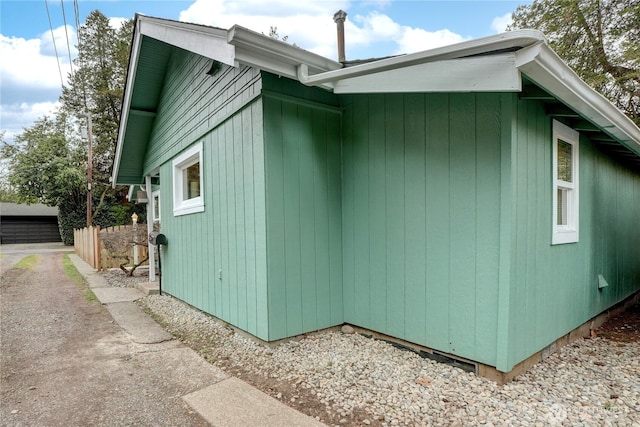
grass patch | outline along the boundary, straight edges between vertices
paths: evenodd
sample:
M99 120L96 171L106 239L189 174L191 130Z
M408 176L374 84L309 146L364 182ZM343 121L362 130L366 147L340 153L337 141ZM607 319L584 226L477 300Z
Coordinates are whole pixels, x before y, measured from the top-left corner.
M94 303L98 301L95 295L85 282L84 277L80 274L67 254L65 254L62 261L63 267L64 272L74 283L77 286L82 290L85 298L89 303Z
M97 298L90 288L89 289L88 287L84 289L84 296L86 300L90 303L96 303L98 302Z
M14 266L14 268L30 270L32 270L36 267L39 262L40 258L38 255L30 255L23 258L17 263Z

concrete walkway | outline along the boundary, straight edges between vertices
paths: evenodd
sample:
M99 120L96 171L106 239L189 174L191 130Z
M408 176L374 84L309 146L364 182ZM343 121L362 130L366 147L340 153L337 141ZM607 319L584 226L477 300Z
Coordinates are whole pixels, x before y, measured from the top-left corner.
M170 356L166 351L158 352L158 363L165 366L169 365L178 370L187 370L201 379L206 378L208 383L195 391L181 396L186 403L212 426L324 426L320 422L291 408L244 382L205 362L197 353L187 347L172 348ZM173 340L172 336L141 310L133 301L146 295L140 289L110 287L105 279L75 254L69 254L70 258L98 299L107 309L115 321L127 334L135 344L158 344ZM192 375L176 375L176 378L192 377ZM198 373L202 368L206 368L202 373Z

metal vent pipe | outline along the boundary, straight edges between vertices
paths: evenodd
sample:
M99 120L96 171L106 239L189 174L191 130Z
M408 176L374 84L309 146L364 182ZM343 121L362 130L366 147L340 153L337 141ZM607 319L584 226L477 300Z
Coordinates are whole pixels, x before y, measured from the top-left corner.
M335 23L337 24L337 31L338 53L338 62L346 62L345 50L344 27L344 23L348 14L342 10L340 10L335 13L333 18Z

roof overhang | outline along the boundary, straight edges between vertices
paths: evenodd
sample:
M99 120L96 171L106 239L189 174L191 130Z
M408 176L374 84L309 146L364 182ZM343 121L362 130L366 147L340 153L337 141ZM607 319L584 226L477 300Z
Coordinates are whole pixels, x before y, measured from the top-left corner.
M521 72L531 80L607 134L634 153L640 157L640 131L630 118L612 104L609 100L586 84L546 43L539 43L516 52L516 65Z
M167 66L167 59L151 53L144 40L153 40L169 47L183 49L230 66L247 65L282 76L295 79L298 65L303 62L315 73L320 73L341 68L342 64L239 26L234 26L229 30L194 24L150 17L138 14L135 19L129 66L125 88L113 169L111 178L113 187L119 184L137 184L142 182L142 164L123 166L123 152L134 153L136 158L143 157L156 113L159 100L143 105L135 105L137 86L144 85L156 94L160 93L163 81L161 77L154 79L137 79L139 70L143 67L157 76L163 76Z
M299 81L307 85L331 85L336 93L445 92L522 92L523 75L594 126L636 155L640 157L640 130L627 116L604 97L588 85L550 48L544 35L536 30L518 30L430 50L391 58L318 74L312 73L305 63L298 65L297 76Z
M630 151L636 161L640 155L640 130L632 121L605 98L581 80L549 47L543 34L536 30L520 30L468 41L421 52L366 62L345 68L342 64L239 26L227 30L205 26L137 15L135 26L112 177L113 184L134 184L142 182L142 163L122 166L122 154L126 147L127 153L143 158L160 98L144 103L149 97L134 96L138 86L151 86L151 93L160 94L167 59L149 54L149 40L167 47L167 52L174 48L184 49L231 66L250 66L281 76L297 80L306 85L323 87L338 94L357 93L426 92L523 92L523 80L530 81L580 116L583 121L613 139L611 143ZM137 79L137 70L144 70L145 78ZM145 74L155 74L155 79L147 79Z

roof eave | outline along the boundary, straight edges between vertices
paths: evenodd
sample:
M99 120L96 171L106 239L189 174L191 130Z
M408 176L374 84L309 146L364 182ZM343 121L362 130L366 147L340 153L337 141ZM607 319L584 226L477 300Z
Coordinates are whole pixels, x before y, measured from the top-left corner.
M587 84L545 43L540 43L521 50L516 53L516 65L522 73L534 82L598 127L636 154L640 156L640 130L631 119L616 107L610 101Z
M118 184L118 176L124 141L124 138L130 110L131 99L133 91L133 83L134 85L142 37L139 30L141 15L136 14L134 24L134 31L130 56L129 66L128 68L121 112L121 119L119 125L114 162L112 171L111 180L112 189Z
M147 36L174 46L220 62L231 66L235 66L235 47L227 43L227 37L228 31L224 29L207 26L143 16L139 16L137 21L140 34Z
M300 64L305 64L313 73L322 73L343 68L342 64L317 54L305 50L292 45L263 35L235 24L228 32L228 43L236 47L236 67L240 63L252 66L275 74L297 80L297 69Z
M398 56L322 73L316 75L306 62L300 61L296 77L303 84L312 86L324 84L344 79L357 77L432 62L462 58L515 48L526 47L546 40L543 34L537 30L519 30L490 36L410 54Z
M127 74L113 169L111 179L113 188L119 184L133 184L129 178L119 178L120 167L128 120L131 110L133 91L143 38L149 37L179 48L207 57L231 66L249 65L279 75L295 79L298 64L306 63L314 72L319 73L342 68L342 64L305 50L236 25L229 30L182 22L144 16L137 14L135 18L130 64ZM331 89L332 85L324 85L325 88ZM211 38L217 41L213 44Z

